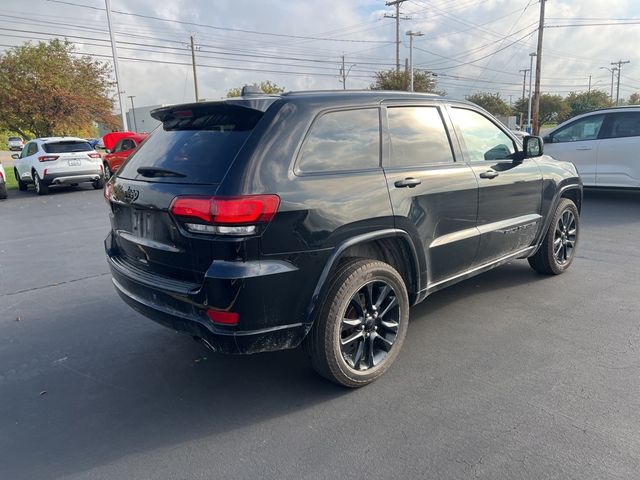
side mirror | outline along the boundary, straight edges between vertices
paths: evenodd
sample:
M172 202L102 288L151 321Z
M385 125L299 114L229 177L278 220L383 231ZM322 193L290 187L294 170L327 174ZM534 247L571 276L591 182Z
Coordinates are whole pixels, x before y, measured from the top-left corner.
M523 139L523 146L524 158L529 158L538 157L543 155L543 141L541 137L535 136L525 136Z
M19 159L20 155L19 154L15 154L15 153L11 155L11 158L14 159Z

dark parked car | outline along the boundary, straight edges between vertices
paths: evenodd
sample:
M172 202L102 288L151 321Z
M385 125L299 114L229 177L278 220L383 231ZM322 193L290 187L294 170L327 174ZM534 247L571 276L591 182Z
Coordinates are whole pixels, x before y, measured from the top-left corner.
M296 92L273 96L251 95L220 101L164 107L152 113L163 125L144 142L105 187L112 227L105 244L114 284L121 297L134 309L164 325L202 339L213 350L228 353L251 353L291 348L303 344L317 372L342 385L358 387L377 379L396 358L407 332L410 306L422 301L432 292L517 258L527 258L535 271L559 275L573 262L578 240L582 185L574 165L544 157L539 137L525 137L522 144L494 118L475 105L430 95L369 91L365 92Z

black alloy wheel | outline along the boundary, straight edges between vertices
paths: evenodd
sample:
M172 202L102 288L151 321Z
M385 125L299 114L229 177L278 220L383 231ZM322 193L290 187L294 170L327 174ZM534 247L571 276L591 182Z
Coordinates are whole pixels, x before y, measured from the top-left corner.
M378 280L367 283L360 288L352 297L342 319L340 342L342 355L344 359L351 368L362 371L373 368L386 358L393 347L398 335L400 316L400 308L395 290L386 282Z

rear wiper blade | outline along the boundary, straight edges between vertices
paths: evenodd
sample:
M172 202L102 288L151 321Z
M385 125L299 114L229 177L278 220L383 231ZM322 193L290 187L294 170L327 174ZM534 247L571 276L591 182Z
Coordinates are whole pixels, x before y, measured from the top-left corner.
M179 172L157 167L146 167L145 166L137 168L137 172L141 175L147 177L186 177L186 175Z

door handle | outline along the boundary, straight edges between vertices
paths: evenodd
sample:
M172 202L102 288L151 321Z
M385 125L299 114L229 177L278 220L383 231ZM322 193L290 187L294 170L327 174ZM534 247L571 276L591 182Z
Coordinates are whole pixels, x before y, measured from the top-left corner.
M577 148L576 149L576 150L581 151L587 151L592 150L592 147L579 147Z
M420 179L409 177L402 180L399 180L394 182L394 186L397 188L413 188L418 185L422 183Z
M492 179L498 176L500 174L499 173L492 170L488 170L490 171L483 172L479 174L480 178L487 179Z

